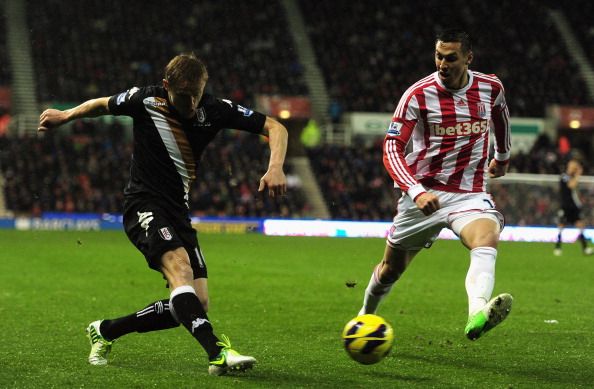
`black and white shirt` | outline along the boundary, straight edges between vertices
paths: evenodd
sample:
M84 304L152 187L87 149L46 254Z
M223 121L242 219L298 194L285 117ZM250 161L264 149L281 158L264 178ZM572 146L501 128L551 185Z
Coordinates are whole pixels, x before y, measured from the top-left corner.
M196 115L190 119L185 119L178 114L168 100L167 91L158 85L141 88L133 88L109 98L109 110L112 115L126 115L133 118L133 127L134 149L131 164L130 179L124 192L127 199L139 195L151 195L160 198L178 210L188 210L188 202L191 185L196 177L196 173L202 154L206 147L222 129L235 129L262 135L266 116L239 105L229 100L220 99L208 94L204 94L198 106Z
M580 209L582 204L579 198L577 188L572 189L567 185L572 177L566 173L562 173L560 180L560 190L561 204L561 208L566 209Z

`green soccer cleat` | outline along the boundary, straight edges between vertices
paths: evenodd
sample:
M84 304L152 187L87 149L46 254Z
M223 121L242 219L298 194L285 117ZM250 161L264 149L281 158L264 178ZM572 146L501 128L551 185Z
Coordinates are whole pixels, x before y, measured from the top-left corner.
M241 355L236 351L231 348L231 344L229 339L226 335L222 335L222 341L217 342L217 345L223 347L218 356L209 361L209 374L218 376L226 374L231 371L244 371L253 367L256 362L256 359L250 356Z
M490 300L481 310L469 317L467 324L465 328L465 333L468 339L475 340L502 322L507 317L511 310L513 298L510 294L503 293Z
M89 324L89 325L86 329L87 336L89 339L91 346L91 350L89 355L88 360L91 365L101 366L107 364L107 357L111 350L112 345L115 341L109 341L104 338L101 334L99 328L100 328L101 320L97 320Z

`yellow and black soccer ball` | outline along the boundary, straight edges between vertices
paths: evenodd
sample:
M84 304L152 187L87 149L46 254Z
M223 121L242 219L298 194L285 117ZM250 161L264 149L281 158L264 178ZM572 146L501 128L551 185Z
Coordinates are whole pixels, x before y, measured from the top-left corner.
M392 326L383 318L379 316L371 314L366 314L355 317L346 324L342 333L342 337L346 351L352 359L362 364L374 364L382 360L390 351L393 344L394 338Z

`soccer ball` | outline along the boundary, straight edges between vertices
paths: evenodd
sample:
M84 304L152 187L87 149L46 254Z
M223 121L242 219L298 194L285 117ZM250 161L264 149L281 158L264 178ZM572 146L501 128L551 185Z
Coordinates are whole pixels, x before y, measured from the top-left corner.
M374 364L382 360L390 351L392 347L394 338L392 326L386 320L379 316L371 314L366 314L355 317L346 324L342 333L342 337L346 351L352 359L364 365Z

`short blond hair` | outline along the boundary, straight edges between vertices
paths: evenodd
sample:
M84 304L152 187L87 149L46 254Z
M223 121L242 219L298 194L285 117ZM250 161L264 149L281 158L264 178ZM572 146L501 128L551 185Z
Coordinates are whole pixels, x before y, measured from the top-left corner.
M186 87L189 84L197 84L208 79L208 72L205 63L193 53L184 53L173 57L165 68L165 79L173 89Z

